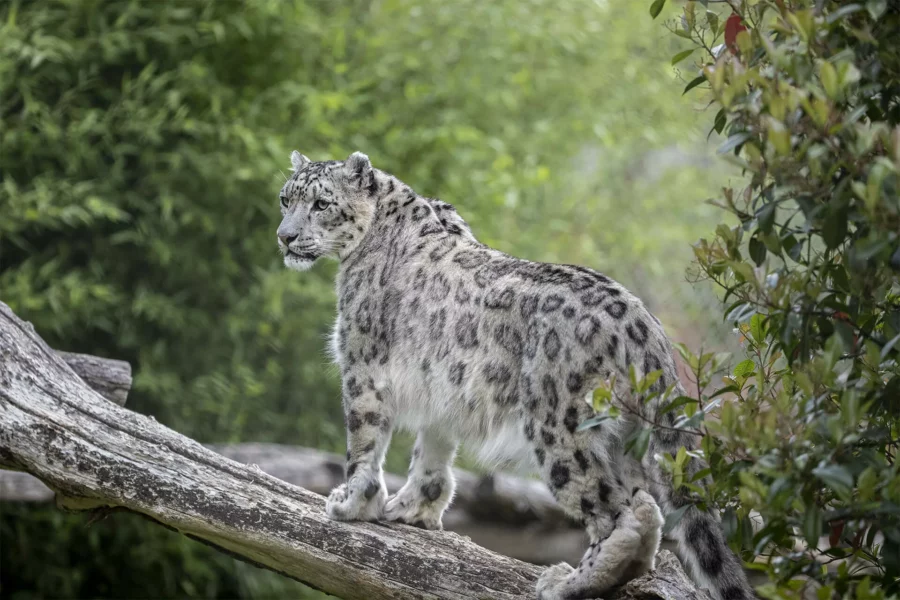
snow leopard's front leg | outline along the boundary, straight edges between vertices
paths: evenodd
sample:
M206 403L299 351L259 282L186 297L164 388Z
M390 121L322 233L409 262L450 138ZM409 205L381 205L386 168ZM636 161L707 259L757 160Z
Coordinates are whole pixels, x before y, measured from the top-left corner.
M407 482L397 493L388 499L384 513L384 520L401 522L428 529L442 529L441 516L452 500L455 488L452 466L458 443L454 440L449 440L435 431L425 430L419 433L414 449Z
M326 514L330 519L346 521L352 520L375 521L381 517L387 494L383 476L382 465L391 437L392 423L384 402L383 391L377 389L371 378L362 379L358 376L344 376L343 387L343 401L348 442L346 482L333 490L326 501ZM366 379L371 383L362 384Z

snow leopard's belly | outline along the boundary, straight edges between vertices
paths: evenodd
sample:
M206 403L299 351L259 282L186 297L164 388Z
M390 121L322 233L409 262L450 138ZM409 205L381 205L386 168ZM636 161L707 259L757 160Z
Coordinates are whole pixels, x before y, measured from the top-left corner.
M443 348L435 348L434 353L416 352L411 346L406 349L398 348L385 366L383 380L374 383L383 393L396 427L414 433L424 429L435 430L450 439L458 440L466 451L487 467L505 466L528 472L536 467L531 446L524 434L522 409L495 402L496 390L482 378L472 375L490 368L475 361L465 361L451 355ZM339 314L334 326L329 352L338 366L350 358L342 354L338 338L342 319Z

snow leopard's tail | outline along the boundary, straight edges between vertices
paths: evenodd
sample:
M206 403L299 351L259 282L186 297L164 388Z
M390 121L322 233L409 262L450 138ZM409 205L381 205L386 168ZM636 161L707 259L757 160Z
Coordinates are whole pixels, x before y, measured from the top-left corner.
M692 505L683 514L681 519L668 535L677 541L677 554L694 581L701 587L708 588L716 600L750 600L756 597L743 569L741 561L729 548L717 513L704 511ZM649 447L644 459L644 467L652 492L665 515L670 514L691 504L691 499L685 487L678 490L673 488L671 475L664 472L653 456L665 452L675 456L679 448L684 446L689 450L698 446L698 436L674 428L676 420L672 412L659 415L661 400L650 402L649 409L655 423L662 425L653 429ZM685 480L690 481L693 476L708 465L694 457L686 466ZM664 375L663 380L678 381L674 362L663 366ZM684 395L685 391L678 384L675 396ZM707 481L701 480L698 484L703 485Z

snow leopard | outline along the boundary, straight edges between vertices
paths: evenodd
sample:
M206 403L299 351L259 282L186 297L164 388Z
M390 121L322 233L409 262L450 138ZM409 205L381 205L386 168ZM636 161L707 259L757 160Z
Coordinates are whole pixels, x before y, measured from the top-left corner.
M517 464L536 469L566 514L585 526L590 544L577 568L563 563L545 569L534 591L539 600L594 598L653 568L665 515L693 503L685 488L676 489L653 456L697 446L696 436L676 427L673 413L660 410L661 401L630 398L629 368L640 374L663 373L653 386L683 394L669 341L661 325L640 300L614 280L588 267L531 262L482 245L450 203L421 196L393 175L373 167L367 155L356 151L343 161L312 161L295 150L291 155L292 173L280 192L281 218L276 240L286 267L303 272L324 256L338 260L337 313L329 348L340 371L347 440L346 481L327 496L326 515L334 520L393 521L430 529L442 529L442 516L454 496L453 461L462 442L486 465ZM690 505L673 530L681 559L695 580L720 600L754 598L738 557L729 550L717 515ZM398 428L417 434L406 484L389 497L383 480L383 462L393 431ZM593 389L612 381L617 397L628 399L620 416L590 428L578 427L595 413L590 401ZM644 422L655 423L643 461L625 452L625 439ZM689 462L689 478L705 467L701 459Z

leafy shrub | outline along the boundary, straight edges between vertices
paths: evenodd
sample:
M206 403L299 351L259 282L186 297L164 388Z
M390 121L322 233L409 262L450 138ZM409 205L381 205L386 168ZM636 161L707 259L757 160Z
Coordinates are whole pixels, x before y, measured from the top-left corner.
M690 45L673 57L673 64L693 60L685 92L705 93L714 107L713 130L728 137L718 151L746 175L740 188L725 188L715 202L735 219L695 245L696 275L721 287L725 319L733 323L744 347L742 360L718 382L724 358L713 354L694 355L682 347L682 354L698 377L702 393L685 401L689 425L700 425L705 434L702 447L715 483L705 491L684 480L700 502L724 507L724 524L734 547L770 580L757 589L766 598L795 598L812 585L818 598L882 598L900 593L900 477L897 452L900 447L900 205L900 53L900 7L882 0L855 3L795 0L734 0L727 3L688 1L669 28ZM678 477L687 457L661 457ZM664 0L650 4L653 17L663 9Z

